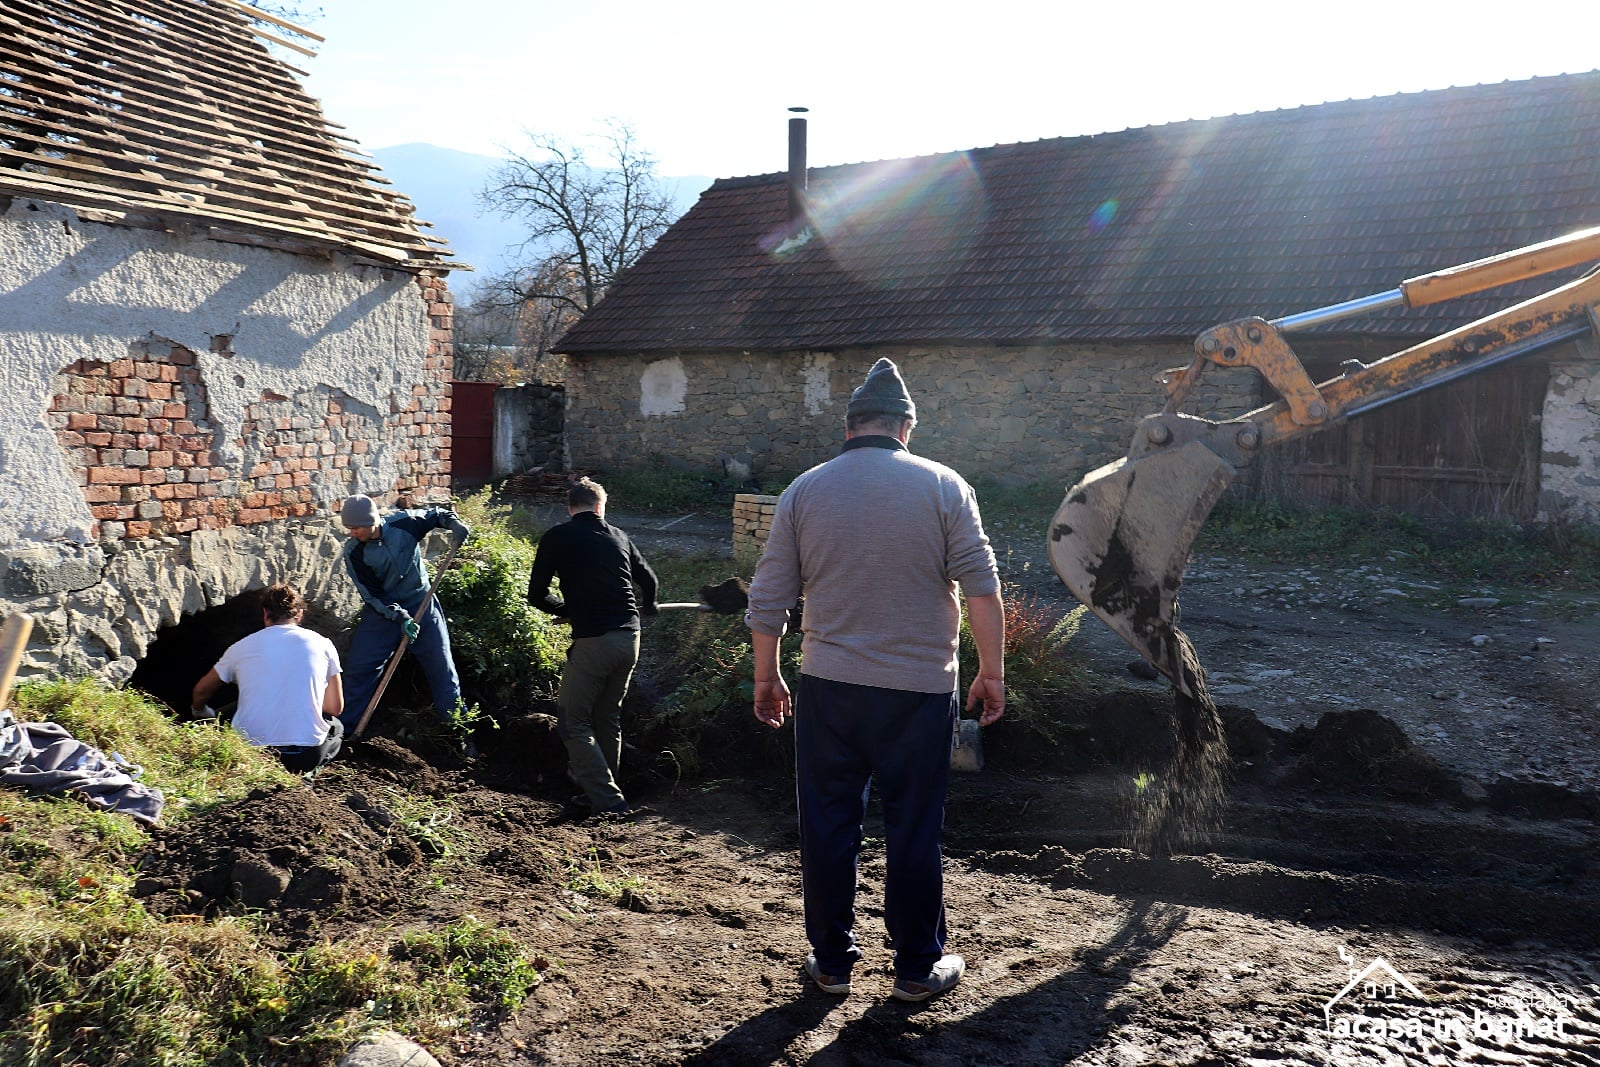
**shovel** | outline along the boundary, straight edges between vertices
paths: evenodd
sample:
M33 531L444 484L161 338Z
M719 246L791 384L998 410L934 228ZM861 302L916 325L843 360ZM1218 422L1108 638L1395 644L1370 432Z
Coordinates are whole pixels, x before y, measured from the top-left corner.
M351 734L353 738L360 738L410 644L410 637L403 635L400 643L389 659L388 664L368 705ZM461 547L461 543L455 543L450 549L437 568L434 579L411 621L419 624L428 611L440 582Z
M14 680L33 625L31 615L16 614L9 617L0 628L0 710L8 704L12 684Z
M702 586L699 592L702 600L691 602L679 602L657 603L658 610L691 610L724 615L731 615L743 612L748 606L748 584L738 577L731 577L718 584Z
M957 718L953 734L950 766L952 771L974 773L983 770L982 735L980 721L975 718Z

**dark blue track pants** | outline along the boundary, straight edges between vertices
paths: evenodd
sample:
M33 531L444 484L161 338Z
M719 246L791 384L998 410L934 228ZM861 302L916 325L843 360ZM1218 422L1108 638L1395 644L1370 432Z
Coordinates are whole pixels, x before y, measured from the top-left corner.
M861 955L854 932L854 898L869 782L877 783L885 824L887 873L884 890L884 921L895 951L896 977L922 979L943 954L946 936L942 888L941 841L952 735L957 712L956 693L925 694L826 680L800 674L795 695L795 744L806 935L823 973L844 977Z
M370 607L363 610L353 634L343 671L345 708L340 718L348 731L354 731L374 693L387 663L404 636L402 624L376 613ZM408 651L417 658L427 679L437 714L441 720L447 719L461 699L460 683L450 650L448 627L436 598L419 623L419 637L409 645ZM415 604L407 608L414 612Z

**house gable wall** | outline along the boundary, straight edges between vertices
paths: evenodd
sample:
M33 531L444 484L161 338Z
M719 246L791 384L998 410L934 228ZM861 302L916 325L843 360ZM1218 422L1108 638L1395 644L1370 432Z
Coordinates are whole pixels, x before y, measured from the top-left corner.
M450 297L442 279L260 248L85 221L60 205L17 199L0 216L0 368L8 402L0 412L0 612L27 611L38 622L23 672L98 672L112 682L127 678L158 627L272 581L296 581L335 614L352 615L356 602L334 565L341 534L330 517L345 494L364 491L384 502L446 500L449 486Z

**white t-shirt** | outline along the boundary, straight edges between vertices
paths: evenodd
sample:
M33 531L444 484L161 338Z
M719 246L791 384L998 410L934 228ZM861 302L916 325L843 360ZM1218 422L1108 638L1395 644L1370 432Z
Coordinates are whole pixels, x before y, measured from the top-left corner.
M289 622L266 628L231 645L216 664L215 671L224 682L236 683L241 691L232 727L257 746L318 746L326 739L330 726L321 711L327 684L342 672L335 647L326 637Z

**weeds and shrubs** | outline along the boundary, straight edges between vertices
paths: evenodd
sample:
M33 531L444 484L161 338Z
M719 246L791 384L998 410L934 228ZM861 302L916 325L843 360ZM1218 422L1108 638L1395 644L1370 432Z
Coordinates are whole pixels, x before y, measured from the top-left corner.
M440 863L454 856L465 856L470 858L480 851L472 836L455 823L455 811L438 801L398 792L389 792L386 805L396 818L395 829L411 839L431 862Z
M514 1008L538 982L539 961L526 958L514 941L467 919L388 951L380 944L322 944L295 953L273 948L251 917L195 922L152 915L134 895L135 857L149 838L128 817L92 810L72 799L39 797L12 804L6 792L0 797L0 1061L7 1064L116 1063L134 1067L328 1063L363 1031L390 1025L427 1040L458 1030L476 1007ZM140 693L107 690L89 681L27 683L18 690L14 703L25 721L55 720L91 744L121 751L168 795L168 820L188 819L259 788L295 782L273 757L214 724L178 724ZM468 852L470 844L438 809L420 804L401 812L402 832L442 843L447 854Z
M1197 548L1307 563L1342 563L1375 559L1446 581L1566 589L1600 588L1600 530L1565 522L1526 524L1476 517L1426 517L1399 512L1322 506L1301 507L1277 501L1242 500L1228 495L1218 504L1200 532Z
M537 545L529 536L527 520L504 509L491 509L485 491L464 502L460 510L475 532L458 554L455 565L440 579L438 595L449 619L453 654L465 688L476 698L478 708L469 707L460 728L468 732L478 725L478 716L493 724L506 709L518 715L553 691L558 682L569 635L565 625L533 608L527 601L527 584Z
M1060 618L1034 595L1009 584L1002 588L1006 627L1004 651L1006 699L1005 732L1018 751L1041 751L1059 748L1082 722L1082 708L1086 701L1107 688L1065 651L1088 610L1080 605ZM964 682L976 671L977 652L964 614L960 636L960 651Z
M585 858L568 856L565 861L567 878L566 886L570 891L586 897L605 900L612 903L622 903L629 897L642 897L648 894L648 884L644 879L630 874L620 866L615 874L609 873L600 858L597 848L592 847Z
M442 995L452 1002L493 999L504 1011L516 1009L542 980L540 960L528 958L513 939L490 928L475 918L468 916L442 929L410 933L403 937L392 953L395 958L422 965L420 970L443 978Z
M758 723L751 712L753 696L753 655L749 632L742 617L696 612L664 613L646 624L642 654L652 675L675 682L656 705L646 710L631 730L649 748L667 753L678 775L693 778L734 759L751 758L764 765L788 765L793 762L789 731L774 731ZM651 562L661 582L662 599L688 598L674 591L695 590L727 578L727 559L665 556ZM799 666L799 636L785 638L781 651L784 674L791 682Z

